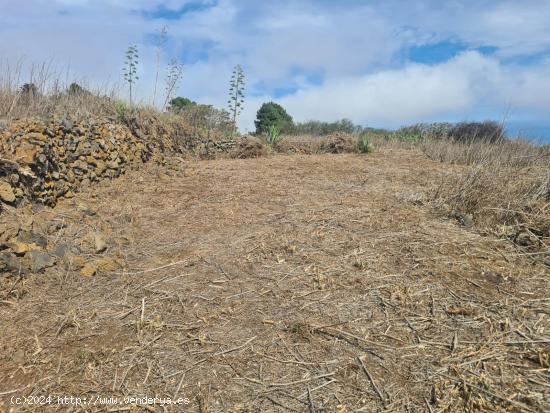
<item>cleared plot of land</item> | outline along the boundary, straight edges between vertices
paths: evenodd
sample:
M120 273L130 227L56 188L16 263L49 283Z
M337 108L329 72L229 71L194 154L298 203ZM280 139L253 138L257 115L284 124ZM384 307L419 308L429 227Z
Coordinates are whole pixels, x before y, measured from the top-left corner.
M443 165L432 162L413 151L384 150L371 155L276 156L268 159L202 161L169 175L152 167L79 195L77 201L97 211L96 216L83 213L69 202L57 206L53 213L75 232L100 229L109 236L107 255L124 261L126 268L87 278L57 268L14 284L12 279L2 281L2 293L19 296L0 307L0 396L8 409L11 395L43 394L85 396L137 395L190 398L191 404L184 408L165 407L165 411L310 411L542 411L550 409L548 271L540 262L518 255L508 241L482 236L432 214L423 195L436 184ZM104 411L115 407L95 406L72 411ZM14 409L42 411L41 407L25 406ZM162 412L159 405L147 409Z

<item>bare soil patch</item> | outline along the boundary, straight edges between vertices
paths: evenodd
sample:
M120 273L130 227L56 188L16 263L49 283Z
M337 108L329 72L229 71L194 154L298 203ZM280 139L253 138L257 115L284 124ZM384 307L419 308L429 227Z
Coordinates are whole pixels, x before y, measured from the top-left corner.
M68 232L57 236L78 240L78 231L102 231L109 247L100 255L123 263L120 269L100 271L92 278L59 266L21 279L2 277L0 295L0 411L44 411L44 406L10 406L11 395L36 395L188 397L191 403L185 407L138 406L136 411L259 412L362 412L548 411L550 407L550 359L548 267L517 252L509 240L480 235L434 215L426 204L426 193L433 191L444 165L428 160L417 151L384 149L366 157L357 154L295 156L191 162L179 170L167 171L153 165L87 191L47 212L64 221ZM61 411L116 411L113 406L49 407ZM77 201L94 210L94 215L74 206ZM91 250L88 259L100 257Z

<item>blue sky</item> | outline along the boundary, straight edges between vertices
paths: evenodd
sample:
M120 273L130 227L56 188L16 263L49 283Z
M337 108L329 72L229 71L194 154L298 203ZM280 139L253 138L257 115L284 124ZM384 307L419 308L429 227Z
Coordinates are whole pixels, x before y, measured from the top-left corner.
M140 52L138 95L142 102L150 103L155 75L156 37L160 27L168 26L168 39L162 55L162 78L168 61L175 57L185 64L184 75L178 94L199 101L224 107L232 68L236 63L244 66L247 82L245 109L238 124L242 130L252 130L256 111L263 101L274 100L282 104L296 120L320 119L330 121L346 117L359 124L392 128L416 122L504 119L509 123L511 132L550 137L550 0L464 0L460 1L344 0L337 1L321 0L258 1L248 0L29 0L22 1L0 0L1 65L23 63L23 77L28 76L31 65L49 62L52 71L67 81L76 80L98 89L116 88L123 97L125 92L121 76L124 52L129 44L137 44Z

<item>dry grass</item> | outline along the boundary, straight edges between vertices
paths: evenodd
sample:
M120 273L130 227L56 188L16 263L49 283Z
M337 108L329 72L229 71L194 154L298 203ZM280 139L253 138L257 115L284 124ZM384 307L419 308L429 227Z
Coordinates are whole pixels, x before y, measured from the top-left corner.
M14 119L33 117L47 118L54 116L87 117L109 116L114 118L117 114L115 104L119 90L116 86L106 84L82 93L67 93L71 83L68 79L68 74L54 65L53 61L40 64L26 65L21 61L14 64L2 59L0 63L0 121L9 122ZM26 92L21 91L25 84L34 86Z
M125 268L89 278L55 267L46 273L22 279L1 279L0 397L8 409L11 395L136 395L189 397L191 404L184 411L205 412L382 412L541 412L550 410L548 363L550 358L548 268L517 253L511 244L490 236L484 237L434 216L424 200L448 165L428 160L416 151L378 149L373 155L276 156L259 159L201 161L171 172L150 167L81 193L77 199L42 212L44 220L63 223L59 232L48 236L50 244L81 239L87 232L99 230L108 235L107 255L123 262ZM175 412L182 408L139 405L134 411ZM25 405L15 411L43 411L42 407ZM89 406L85 411L109 411L107 406Z
M546 252L550 251L550 147L539 147L526 142L515 142L505 141L495 144L478 142L469 144L454 143L449 141L431 141L420 144L423 151L429 158L451 165L441 179L441 183L433 195L436 206L455 216L471 215L477 226L501 235L516 239L520 233L527 231L532 235L529 243L525 236L520 237L526 245Z

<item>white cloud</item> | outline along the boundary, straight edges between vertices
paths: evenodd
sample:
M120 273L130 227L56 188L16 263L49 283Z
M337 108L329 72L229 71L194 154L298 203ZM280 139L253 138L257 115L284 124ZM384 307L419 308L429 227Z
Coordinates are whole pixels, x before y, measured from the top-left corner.
M13 62L24 56L27 63L54 61L58 71L64 77L68 63L75 77L97 85L121 80L124 52L130 43L137 43L140 50L140 99L148 101L155 75L155 49L144 37L168 23L172 43L165 60L180 53L192 41L206 41L212 48L207 59L186 66L180 94L202 102L224 107L232 67L239 62L246 70L248 95L240 122L241 128L252 129L256 111L262 102L273 99L270 94L275 88L293 85L299 88L295 93L279 100L297 120L313 118L332 120L347 117L359 123L384 126L397 126L404 123L444 117L458 119L471 114L479 107L498 116L509 107L525 110L550 108L550 60L533 60L528 64L517 64L521 57L544 53L550 46L550 0L444 2L432 0L415 1L391 0L374 4L353 0L338 2L308 0L279 2L260 2L249 0L221 0L211 7L184 15L176 21L146 19L138 10L156 10L159 6L177 11L190 0L30 0L22 1L0 0L0 30L5 41L0 44L0 55ZM475 52L466 52L446 62L427 66L407 61L403 49L445 39L473 47L492 46L499 48L491 58ZM323 78L312 81L308 73Z
M494 58L483 56L477 52L466 52L447 62L433 66L411 64L401 69L383 71L370 75L331 80L321 86L301 90L294 95L279 100L298 120L317 119L336 120L340 118L347 117L360 124L398 126L403 124L451 116L458 120L471 115L472 109L479 107L491 107L494 111L494 116L501 117L508 109L523 108L545 109L550 110L550 64L535 68L518 67L508 68L502 65Z

